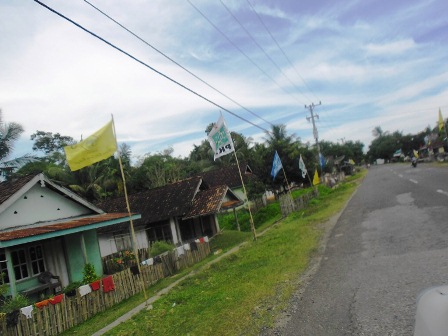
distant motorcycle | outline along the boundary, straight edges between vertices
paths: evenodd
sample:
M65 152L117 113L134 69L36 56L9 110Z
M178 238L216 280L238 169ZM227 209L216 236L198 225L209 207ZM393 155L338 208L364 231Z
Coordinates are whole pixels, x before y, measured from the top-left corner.
M417 165L417 158L413 157L411 160L412 167L414 167L414 169Z

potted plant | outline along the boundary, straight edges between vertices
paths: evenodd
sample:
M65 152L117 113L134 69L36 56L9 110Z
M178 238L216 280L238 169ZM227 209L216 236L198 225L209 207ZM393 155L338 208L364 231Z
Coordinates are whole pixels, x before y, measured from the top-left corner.
M63 292L64 292L66 296L71 297L75 296L76 294L76 289L80 287L82 284L82 282L78 281L77 282L73 282L68 285L68 286L64 288Z

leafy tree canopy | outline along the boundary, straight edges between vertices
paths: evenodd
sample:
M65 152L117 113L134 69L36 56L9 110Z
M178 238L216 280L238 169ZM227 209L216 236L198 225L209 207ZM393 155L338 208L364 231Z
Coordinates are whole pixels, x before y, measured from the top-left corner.
M34 141L33 148L32 146L33 151L42 151L46 156L47 160L59 164L65 164L65 158L64 147L71 144L74 144L75 142L73 138L69 136L64 136L59 133L52 134L52 132L36 131L36 133L33 133L30 138Z
M9 156L13 149L14 142L19 139L21 135L24 131L23 127L19 124L14 122L9 123L5 123L3 119L2 111L0 108L0 161L2 161Z

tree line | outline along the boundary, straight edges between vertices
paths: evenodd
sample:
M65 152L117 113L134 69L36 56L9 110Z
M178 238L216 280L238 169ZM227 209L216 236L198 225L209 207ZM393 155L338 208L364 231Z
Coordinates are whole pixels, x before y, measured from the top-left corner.
M378 126L373 131L375 136L366 155L363 150L365 145L359 141L345 141L336 143L329 141L320 141L320 149L324 159L324 167L319 164L316 145L303 142L298 136L287 132L285 125L273 125L270 132L266 132L262 142L258 143L240 133L231 132L238 160L248 164L259 180L248 186L249 198L255 197L267 190L275 190L285 185L283 173L279 173L274 180L271 175L272 163L275 151L279 154L288 182L307 185L317 169L319 174L332 173L350 159L359 165L372 162L377 158L392 158L393 154L399 147L406 151L418 148L424 143L426 134L432 131L428 128L415 135L403 135L397 131L391 134L385 132ZM42 172L55 181L91 201L101 200L110 197L122 196L124 188L118 161L115 156L74 172L70 171L65 159L64 146L77 143L72 137L45 131L37 131L31 135L33 151L40 153L41 160L29 163L14 174L20 176ZM174 157L172 147L159 152L145 154L132 163L132 149L125 143L120 144L118 152L121 158L124 170L127 190L132 193L161 186L191 177L203 172L237 163L233 155L224 156L214 161L212 150L206 136L211 129L212 123L205 130L204 139L199 145L195 145L187 157ZM6 124L2 122L0 112L0 163L12 152L12 143L23 133L23 128L17 123ZM300 155L305 163L309 176L303 177L299 167Z
M400 159L393 155L398 152L402 153L402 157L407 157L412 156L413 151L422 151L424 156L428 150L434 150L440 148L444 148L445 151L448 151L446 135L445 131L440 131L439 126L432 128L428 126L420 132L413 134L403 134L403 132L397 131L391 132L383 131L381 127L377 126L372 131L374 138L369 147L366 157L366 162L374 162L376 159L381 158L389 162ZM446 119L442 128L446 127Z
M36 173L43 172L52 179L89 200L94 201L123 195L123 183L117 158L113 157L95 164L73 172L69 169L65 159L64 146L76 143L72 137L45 131L37 131L31 135L33 151L40 153L41 160L27 164L15 173L16 177ZM285 125L274 125L271 131L266 133L263 143L255 143L251 138L235 132L231 132L236 154L240 162L247 163L259 179L248 186L249 196L254 197L263 193L266 189L271 190L276 189L285 184L284 175L279 173L274 180L271 176L272 161L276 150L279 155L289 183L294 182L298 184L309 184L309 177L303 178L298 163L301 155L311 177L317 167L317 153L316 146L303 143L300 138L293 134L288 133ZM206 136L213 125L209 125L206 129L203 141L198 145L194 145L192 150L187 157L174 157L172 148L168 148L160 152L146 154L138 158L136 162L131 163L132 152L129 146L125 143L120 144L118 152L121 158L124 170L127 189L131 193L161 186L188 178L203 172L235 164L234 155L224 156L214 161L213 152ZM322 154L327 157L344 156L360 163L363 161L363 143L348 141L342 144L337 144L324 141L320 143ZM324 168L323 172L330 172L334 169L330 159ZM319 167L319 174L323 173Z

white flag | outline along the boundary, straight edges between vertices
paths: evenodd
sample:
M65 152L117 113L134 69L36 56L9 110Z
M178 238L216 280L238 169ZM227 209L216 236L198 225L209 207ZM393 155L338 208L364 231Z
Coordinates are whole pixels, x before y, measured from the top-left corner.
M302 176L304 179L307 173L307 170L301 155L300 154L299 164L299 168L302 172Z
M214 152L214 160L222 156L229 154L234 151L234 145L230 133L227 128L224 119L222 115L221 115L218 121L214 125L208 136L208 140Z

